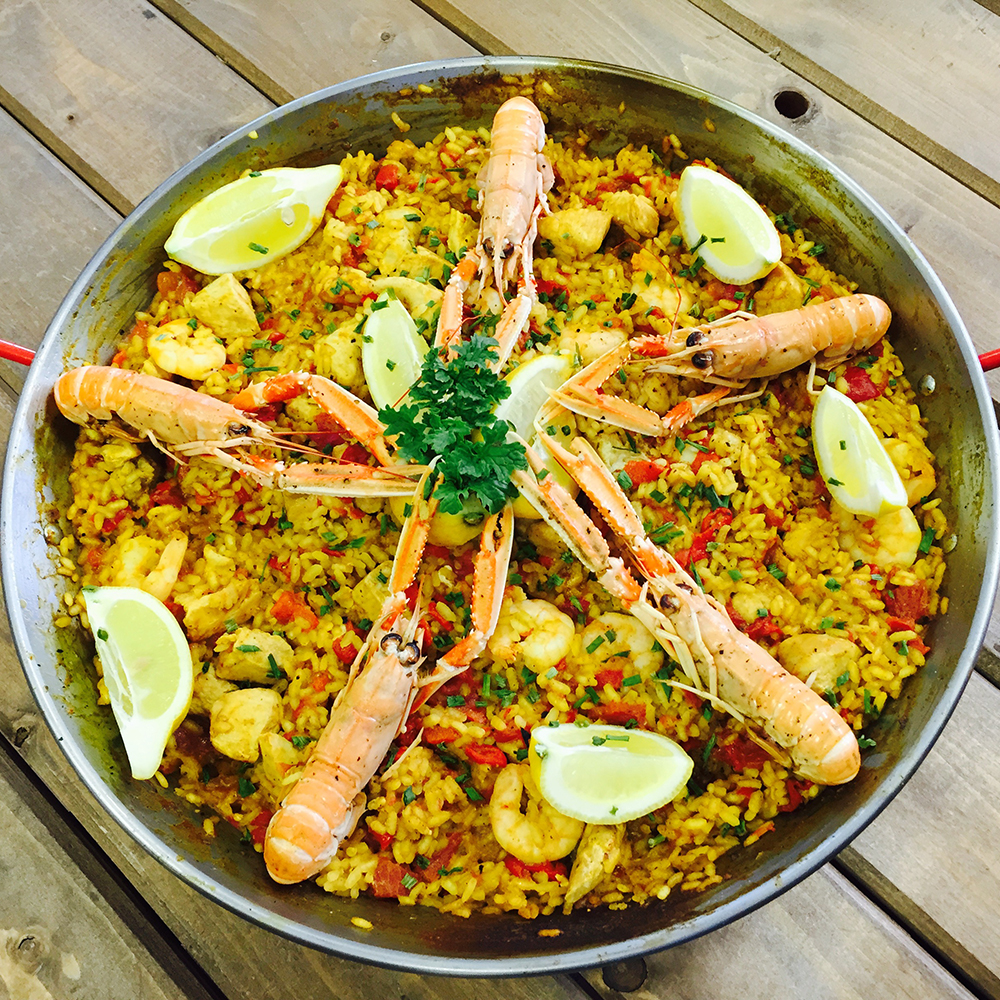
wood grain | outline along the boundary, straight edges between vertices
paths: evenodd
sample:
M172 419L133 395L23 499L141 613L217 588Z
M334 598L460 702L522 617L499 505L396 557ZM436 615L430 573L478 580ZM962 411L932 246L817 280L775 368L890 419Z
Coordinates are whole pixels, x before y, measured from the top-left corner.
M268 3L250 5L232 0L152 0L159 9L176 20L279 103L358 76L411 63L478 54L474 47L408 0L381 0L377 3L356 4L348 0L274 0Z
M996 830L1000 824L1000 738L995 721L1000 717L1000 691L983 677L973 674L966 692L931 754L882 815L854 841L852 847L993 972L1000 977L1000 945L993 921L983 915L1000 904L1000 869Z
M626 0L611 7L596 0L574 0L557 6L539 5L529 0L509 0L501 8L473 0L460 0L455 6L516 51L597 59L658 73L708 90L758 114L796 136L826 156L863 186L891 215L928 258L955 301L980 352L1000 345L1000 331L989 317L1000 307L1000 261L995 252L996 234L1000 229L1000 210L827 95L685 0ZM772 99L781 89L799 89L811 102L812 112L792 123L777 112ZM1000 373L987 376L995 397L1000 397ZM573 32L565 31L566 22L573 22Z
M185 989L169 978L133 930L143 920L119 898L125 912L115 912L104 894L123 896L105 875L97 885L90 881L56 835L71 837L49 805L7 756L6 743L0 743L0 879L6 891L0 893L0 995L23 1000L45 1000L72 995L101 997L110 1000L134 1000L137 996L154 1000L192 1000L202 992L197 981L187 974Z
M807 59L834 78L830 93L837 97L836 86L850 88L872 104L873 123L893 134L900 120L916 133L917 152L934 157L928 140L995 179L1000 177L1000 148L994 139L1000 126L1000 108L995 99L1000 90L1000 19L972 0L925 0L917 6L907 0L882 0L881 4L849 3L833 4L810 0L795 5L770 3L765 0L733 0L717 4L719 19L731 25L724 8L737 11L772 38L764 44L782 49L776 58L792 69L801 69L796 60ZM961 162L953 170L964 183ZM700 0L694 1L705 10L715 11ZM818 73L807 73L817 83Z
M0 147L4 152L4 168L0 172L0 298L6 305L0 317L0 338L34 349L39 343L52 315L82 268L120 220L120 216L66 169L54 156L7 115L0 110ZM11 362L0 360L0 378L16 389L22 385L26 369Z
M88 181L101 177L100 188L119 211L125 212L163 179L217 139L272 108L272 103L232 72L190 36L144 1L121 3L114 0L27 0L0 5L0 89L17 104L10 112L22 108L45 130L43 137L73 149L78 168Z
M752 914L704 938L646 958L648 976L645 986L626 995L633 1000L717 1000L721 997L804 998L811 1000L930 1000L934 998L972 998L969 992L932 960L829 865L804 882ZM607 988L597 969L586 976L599 995L620 1000L623 995Z

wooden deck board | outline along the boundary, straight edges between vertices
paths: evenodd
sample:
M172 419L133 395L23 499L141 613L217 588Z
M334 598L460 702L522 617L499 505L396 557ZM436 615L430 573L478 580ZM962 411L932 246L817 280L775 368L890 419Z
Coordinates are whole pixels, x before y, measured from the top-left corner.
M717 1000L721 997L808 998L812 1000L930 1000L934 998L969 998L973 995L932 960L839 874L827 866L804 882L752 914L706 937L647 958L648 979L643 987L627 995L633 1000ZM586 975L595 991L611 999L623 996L607 988L598 969Z
M70 996L102 997L111 1000L134 1000L137 996L153 1000L192 1000L204 994L197 981L183 970L184 988L169 978L137 934L143 921L105 874L95 885L80 868L78 858L66 852L65 838L70 837L56 813L7 756L7 745L0 741L0 879L6 891L0 892L0 995L18 1000L42 1000ZM113 894L124 912L116 912L105 896Z
M227 60L237 57L236 67L249 66L259 87L272 98L283 102L361 75L421 61L477 55L477 50L408 0L381 0L376 4L357 5L348 0L279 0L251 6L231 0L152 0L156 5L217 51L225 51Z
M123 212L150 192L166 176L230 131L272 108L272 103L220 62L215 56L146 2L122 4L113 0L30 0L0 8L0 88L42 125L45 139L72 149L88 182L100 177L99 189Z
M924 137L927 154L934 155L927 140L947 149L995 179L1000 177L1000 148L994 139L1000 126L1000 108L995 99L1000 89L1000 19L974 0L925 0L919 6L905 0L884 0L877 4L833 4L810 0L795 5L770 3L765 0L733 0L719 5L721 18L727 5L775 36L774 43L783 50L777 58L789 66L789 47L834 76L837 82L858 92L887 113L880 122L876 112L875 123L891 131L894 123L889 116L900 118Z
M4 152L4 168L0 173L0 297L6 304L0 323L0 338L32 348L36 348L56 308L83 267L120 220L120 216L77 179L55 157L6 114L0 111L0 147ZM13 362L0 361L0 379L19 389L26 370Z

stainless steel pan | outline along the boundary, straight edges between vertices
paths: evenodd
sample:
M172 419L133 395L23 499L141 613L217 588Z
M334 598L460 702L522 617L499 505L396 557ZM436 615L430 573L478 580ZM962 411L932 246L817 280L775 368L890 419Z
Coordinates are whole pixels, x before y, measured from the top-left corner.
M593 966L680 943L744 915L799 881L851 840L881 810L918 766L957 703L982 640L997 580L997 432L993 409L971 342L941 283L899 227L850 179L799 141L727 102L659 77L591 63L517 57L414 65L324 90L276 110L215 145L161 185L116 230L80 276L55 316L28 376L10 435L0 515L4 588L13 632L29 683L56 738L81 777L114 819L167 868L223 905L271 929L322 950L411 971L471 976L511 976ZM889 301L895 315L891 332L913 383L930 374L938 388L923 400L942 473L940 491L958 539L945 580L950 611L932 627L930 660L873 728L878 750L866 754L860 776L849 786L825 791L816 802L780 820L777 830L748 850L727 854L720 866L727 879L702 895L677 894L661 904L522 921L512 914L461 920L372 898L346 902L310 885L282 889L269 881L260 858L223 824L219 838L205 842L197 816L154 783L132 782L110 713L98 709L88 674L91 651L79 632L55 630L53 621L63 587L47 537L67 494L67 474L74 432L55 412L50 391L57 375L74 364L106 362L136 308L148 302L163 258L162 245L175 219L201 196L249 167L325 162L361 148L379 155L400 133L389 117L394 110L413 127L406 135L420 143L449 123L485 126L510 89L504 73L531 79L553 136L574 136L582 126L604 153L644 141L658 149L665 132L677 133L687 151L719 161L776 210L790 211L827 245L830 264ZM351 926L352 915L371 920L371 932ZM538 937L543 926L560 928L558 937Z

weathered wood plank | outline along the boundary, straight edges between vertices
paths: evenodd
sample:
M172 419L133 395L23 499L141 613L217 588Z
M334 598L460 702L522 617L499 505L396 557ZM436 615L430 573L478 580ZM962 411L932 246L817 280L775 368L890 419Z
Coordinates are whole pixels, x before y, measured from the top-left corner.
M1000 820L1000 738L995 721L1000 715L1000 690L975 672L953 717L923 764L882 815L852 843L855 850L995 974L1000 977L1000 947L995 928L1000 902L1000 854L996 833Z
M59 303L84 265L121 218L9 116L0 110L0 146L4 151L4 168L0 173L0 299L7 304L0 319L0 338L35 349ZM9 361L0 361L0 378L17 389L23 384L24 368Z
M994 178L1000 178L1000 149L994 139L1000 126L1000 110L994 98L1000 89L1000 18L973 0L925 0L918 5L901 0L885 0L878 4L827 4L812 0L793 5L768 3L763 0L732 0L719 6L718 16L726 23L725 7L734 9L777 38L767 40L782 48L780 60L791 67L797 54L814 62L871 101ZM894 122L884 119L884 126L891 130Z
M273 99L282 102L361 75L421 61L475 55L477 50L408 0L381 0L377 3L360 5L344 0L287 0L247 6L234 0L152 0L155 5L205 43L239 71L245 71Z
M92 883L65 849L65 837L70 836L51 807L8 757L6 743L1 743L0 752L0 879L6 890L0 894L0 995L35 1000L74 995L129 1000L140 996L158 1000L183 1000L204 994L197 981L188 973L184 989L168 977L137 934L145 922L105 874L98 884ZM105 896L113 895L121 908L117 913Z
M884 1000L945 998L970 998L971 994L931 959L829 865L781 897L752 914L706 937L646 958L648 977L644 987L627 995L634 1000L666 1000L677 996L688 1000L712 1000L727 996L776 997L807 997L811 1000ZM599 995L621 999L623 995L607 988L598 969L586 976Z
M678 79L729 99L793 133L846 171L878 200L924 252L956 302L980 351L1000 345L1000 332L989 318L1000 305L1000 262L995 253L996 232L1000 231L1000 210L889 137L685 0L626 0L613 6L580 0L557 5L538 5L529 0L510 0L502 6L483 5L473 0L460 0L454 5L515 51L596 59L632 66ZM773 96L788 87L802 92L811 102L811 112L794 122L784 118L774 109ZM1000 396L1000 374L988 376L994 396ZM435 0L426 0L428 8L435 8Z
M269 101L225 66L194 39L144 1L124 4L109 0L30 0L0 6L0 102L17 116L22 108L41 131L40 138L59 152L71 149L78 170L121 211L127 211L170 173L222 136L273 107Z

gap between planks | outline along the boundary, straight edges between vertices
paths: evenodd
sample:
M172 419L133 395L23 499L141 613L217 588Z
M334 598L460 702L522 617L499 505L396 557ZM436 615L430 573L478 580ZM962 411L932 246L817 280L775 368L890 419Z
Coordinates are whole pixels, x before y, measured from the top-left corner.
M76 867L141 943L164 972L186 996L208 1000L227 1000L214 982L180 943L177 938L79 822L64 808L4 735L0 732L0 769L20 800L46 829Z
M0 86L0 107L92 190L117 212L123 216L128 215L135 206L116 188L94 169L6 89Z
M1000 1000L1000 979L903 892L873 866L854 847L847 847L831 860L832 865L874 904L884 911L918 944L980 1000Z
M995 206L1000 207L1000 182L924 134L800 52L784 43L782 39L763 28L722 0L687 0L693 5L768 55L785 68L797 74L872 125ZM996 13L1000 7L999 0L977 0Z
M267 98L277 105L289 103L296 97L244 56L234 47L175 0L146 0L159 12L210 51L228 67Z

